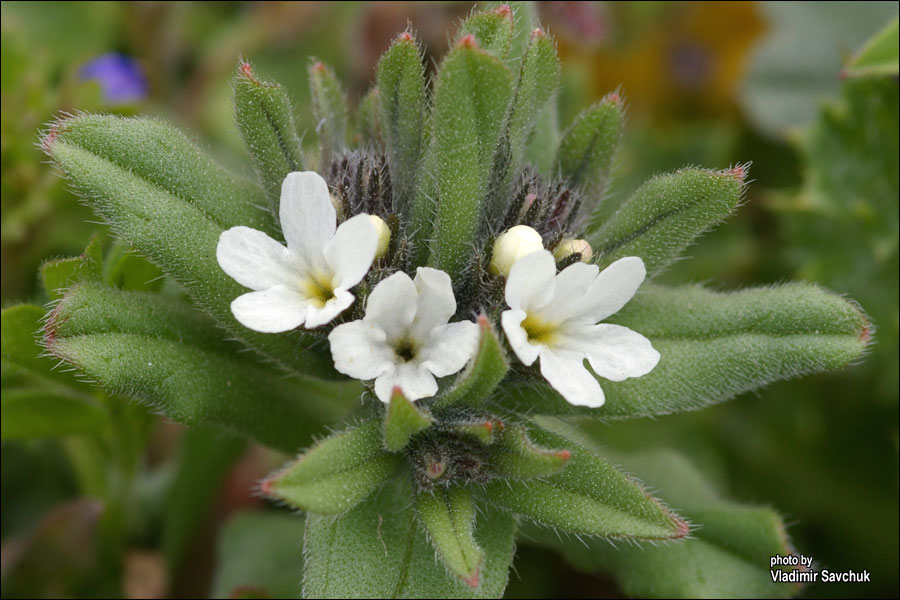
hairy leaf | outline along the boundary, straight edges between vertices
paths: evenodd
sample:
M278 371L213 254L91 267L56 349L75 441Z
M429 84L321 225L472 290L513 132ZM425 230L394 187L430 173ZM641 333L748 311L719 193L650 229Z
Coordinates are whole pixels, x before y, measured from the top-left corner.
M406 447L413 435L427 429L434 421L428 412L418 409L413 402L406 398L401 389L397 387L393 391L390 402L385 415L384 426L384 445L388 451L397 452Z
M472 15L461 24L457 37L457 43L466 36L472 35L479 46L499 59L505 60L510 52L514 28L513 15L509 6L503 5L493 10L478 12Z
M349 112L346 95L336 75L332 69L321 62L314 60L310 63L309 72L309 81L313 116L316 122L315 129L319 139L321 152L321 166L326 167L335 155L346 147L349 119Z
M509 368L505 353L490 322L485 315L480 315L477 321L481 330L478 348L475 355L464 372L460 375L453 388L435 402L433 406L434 410L441 410L458 405L477 406L483 402L503 379Z
M866 42L862 49L855 55L848 66L844 69L843 74L851 76L863 76L867 75L896 76L900 70L900 17L895 17L880 31Z
M469 489L460 485L447 488L439 485L431 491L422 491L416 495L416 512L438 554L446 566L472 588L477 588L480 580L480 568L484 560L484 552L474 538L474 530L476 514L474 501Z
M624 125L624 109L622 101L616 93L608 95L598 103L582 111L563 134L558 149L557 162L560 174L571 186L583 189L595 204L602 200L609 178L613 160Z

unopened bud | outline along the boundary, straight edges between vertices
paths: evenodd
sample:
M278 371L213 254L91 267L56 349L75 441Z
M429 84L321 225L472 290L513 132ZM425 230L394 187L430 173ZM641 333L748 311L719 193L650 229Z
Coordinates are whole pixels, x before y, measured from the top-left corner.
M381 258L387 251L391 237L391 231L387 224L379 217L375 215L368 215L378 234L375 258Z
M565 239L559 243L554 252L554 256L557 262L561 261L570 256L576 253L580 253L582 262L589 262L593 255L592 249L590 245L586 240L580 239Z
M518 224L496 238L494 244L490 267L492 273L508 276L513 264L522 258L532 253L543 249L543 243L541 235L531 227Z

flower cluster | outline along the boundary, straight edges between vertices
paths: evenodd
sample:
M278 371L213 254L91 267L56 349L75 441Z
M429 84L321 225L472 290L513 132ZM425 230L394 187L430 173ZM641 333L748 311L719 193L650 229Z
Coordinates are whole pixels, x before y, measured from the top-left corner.
M642 376L655 368L660 356L645 337L625 327L601 322L629 302L647 275L641 258L624 257L602 270L590 263L591 247L583 240L568 239L558 245L554 255L543 247L541 235L526 225L517 225L495 239L490 269L495 276L506 277L505 298L508 307L499 318L510 347L525 367L539 360L541 376L572 405L600 407L605 396L596 378L584 365L585 358L596 375L613 381ZM314 172L297 172L287 175L281 189L280 220L286 246L257 230L239 225L221 233L216 256L223 271L252 291L237 297L230 306L235 317L244 326L265 333L285 332L302 326L311 330L332 322L356 301L350 290L363 280L377 256L385 251L391 231L379 217L360 213L337 225L337 216L326 181ZM366 299L364 318L336 325L327 336L336 370L359 380L374 380L375 396L388 403L396 386L412 401L436 395L439 378L460 372L476 352L480 327L471 320L449 322L458 309L449 274L437 269L419 266L414 279L400 270L380 280ZM557 260L577 259L557 273Z

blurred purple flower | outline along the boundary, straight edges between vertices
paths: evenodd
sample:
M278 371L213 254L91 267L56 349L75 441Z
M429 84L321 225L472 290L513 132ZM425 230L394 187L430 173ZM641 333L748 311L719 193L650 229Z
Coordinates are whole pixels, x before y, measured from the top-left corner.
M148 84L144 73L138 61L126 55L112 52L100 56L84 65L79 71L79 75L82 80L98 82L101 87L104 101L110 104L122 104L140 101L148 95Z

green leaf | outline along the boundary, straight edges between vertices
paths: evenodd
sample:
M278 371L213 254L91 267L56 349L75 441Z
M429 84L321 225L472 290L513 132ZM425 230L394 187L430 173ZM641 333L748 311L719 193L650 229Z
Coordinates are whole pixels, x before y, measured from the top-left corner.
M624 125L624 109L622 101L616 93L607 95L604 99L581 112L563 134L558 150L557 161L560 175L567 180L570 186L582 189L595 204L602 199L609 179L613 160Z
M247 445L245 439L228 434L217 428L203 427L194 427L185 431L180 441L176 472L165 501L161 537L161 547L166 560L170 577L176 577L179 573L179 568L196 534L206 523L209 518L209 509L214 503L230 470Z
M504 425L501 421L493 419L482 419L482 420L455 422L445 427L457 434L474 439L485 445L493 444L496 438L496 432L502 430Z
M276 448L290 452L305 444L320 427L341 418L357 400L360 389L356 383L341 384L322 382L307 378L286 378L279 370L250 361L222 341L219 332L208 322L176 300L135 292L126 292L85 283L72 288L48 320L44 341L52 354L65 360L112 392L130 396L187 425L208 423L227 428Z
M299 598L302 557L301 545L304 531L304 520L298 516L276 511L242 511L229 518L218 535L216 569L212 585L212 598L258 597L272 598Z
M559 123L558 104L556 97L552 97L539 113L534 128L525 148L525 158L536 170L541 176L549 179L556 175L558 171L556 159L556 155L560 142L561 135Z
M696 237L719 223L732 213L741 200L746 172L743 166L731 170L719 172L690 168L653 178L642 186L606 221L588 237L597 260L602 269L621 257L638 256L644 261L649 278L658 273L679 256Z
M137 254L128 246L120 242L115 242L107 254L103 264L103 281L109 286L125 290L154 292L160 289L164 281L164 275L156 266Z
M431 263L448 273L458 287L463 280L463 273L472 255L472 249L483 226L483 215L493 161L498 145L504 116L511 98L511 73L498 59L479 48L466 36L447 54L440 67L435 82L433 123L434 141L434 159L437 211Z
M83 254L77 257L65 258L47 261L40 266L40 274L43 287L50 300L57 300L61 297L65 289L77 281L91 278L96 279L100 278L103 261L102 250L102 239L96 233L92 238Z
M2 414L0 436L1 440L59 437L70 435L94 434L105 430L109 425L106 413L87 398L63 390L57 391L41 389L4 389L0 403Z
M398 452L405 448L412 436L430 427L434 420L428 413L417 408L414 403L407 399L400 388L396 387L393 391L389 405L385 415L384 426L384 444L386 449L391 452Z
M376 73L376 80L381 100L379 104L379 117L386 144L387 157L394 196L394 211L403 212L412 200L422 161L421 155L424 149L425 93L425 81L422 59L414 38L409 32L399 36L379 61Z
M509 368L505 353L495 332L490 322L485 315L481 313L477 320L481 333L478 348L474 357L470 362L466 369L459 377L451 390L434 402L433 409L437 411L458 405L471 406L476 406L482 403L493 391L504 378Z
M524 426L513 424L506 424L491 447L490 464L492 472L500 477L522 479L548 476L560 472L568 463L572 455L570 451L562 447L555 449L547 449L532 443Z
M495 399L500 405L539 414L583 414L621 418L629 418L686 411L721 402L781 379L841 368L861 356L870 341L871 324L856 305L837 295L812 284L795 283L767 288L755 288L729 293L718 293L696 286L677 287L648 286L608 321L626 326L648 337L661 356L659 364L648 375L619 382L600 380L607 400L600 409L590 409L571 406L547 386L540 384L521 384L504 387L504 394Z
M642 479L659 491L661 497L675 505L698 526L689 538L675 544L637 547L627 546L614 547L600 540L560 540L554 535L531 530L544 543L562 551L563 555L576 566L585 571L605 570L612 573L626 594L633 597L664 598L737 597L777 598L795 595L799 590L798 584L774 583L769 572L770 556L795 554L788 540L783 520L770 508L744 505L721 498L685 458L671 451L657 451L624 458L625 465L641 475Z
M325 168L329 165L334 155L345 148L349 121L349 112L346 95L336 75L332 69L320 61L312 60L309 69L309 79L311 98L311 106L316 125L316 132L319 138L321 153L321 160L320 167Z
M67 174L78 192L101 216L109 221L115 232L184 286L194 301L211 314L236 337L282 365L299 372L313 372L321 376L335 376L330 357L304 350L312 336L299 332L276 335L254 332L240 325L231 314L230 302L247 290L225 274L218 265L215 254L219 236L227 226L239 224L262 227L259 221L269 219L267 212L255 207L265 202L257 188L238 183L206 158L177 131L157 121L106 116L82 115L59 122L43 142L45 149ZM262 215L254 225L246 213Z
M536 443L549 448L568 448L571 453L569 465L559 473L540 479L524 480L492 480L484 486L483 494L490 502L546 526L560 529L577 534L641 540L665 540L682 538L689 532L688 524L653 497L637 482L597 455L565 438L533 426L528 431L530 438Z
M356 116L356 136L354 140L355 145L366 147L376 147L383 146L384 142L380 118L381 108L381 95L378 87L372 87L365 95L360 102Z
M515 520L509 515L486 506L480 515L475 532L475 541L484 551L485 559L481 570L480 585L474 589L450 573L435 558L433 547L421 530L412 507L412 492L408 478L398 479L346 514L336 517L312 515L308 516L304 550L305 557L304 596L327 598L380 597L461 598L500 598L505 588L514 551Z
M460 43L465 36L473 36L478 45L487 52L501 60L505 60L510 52L514 28L513 16L510 7L505 4L493 10L475 13L463 22L457 35L456 43Z
M422 491L416 495L416 512L430 539L438 555L450 570L472 588L479 587L480 568L484 560L484 552L474 538L475 506L470 490L460 485L449 487L437 486L431 491Z
M260 80L255 76L251 63L242 61L239 65L233 84L233 103L237 125L261 184L268 198L267 206L273 215L278 215L282 182L288 173L304 170L301 146L293 116L293 109L288 95L279 84Z
M872 75L878 75L882 76L897 75L900 70L900 17L896 17L868 41L853 58L844 70L843 74L854 77Z
M363 500L395 473L404 462L402 456L384 451L381 421L373 420L362 425L336 434L319 442L295 461L287 465L264 481L261 488L264 494L311 513L326 514L337 514L347 511Z
M0 317L2 324L2 338L0 338L0 355L5 363L12 365L32 375L70 385L76 383L76 379L68 372L53 367L60 361L43 356L44 350L38 342L40 332L43 331L46 310L38 306L27 304L20 304L2 310Z
M559 84L560 68L553 40L539 28L532 32L522 60L515 91L507 118L494 166L494 191L491 200L491 218L498 218L504 209L512 180L522 169L528 140L535 126L538 116L553 96Z

